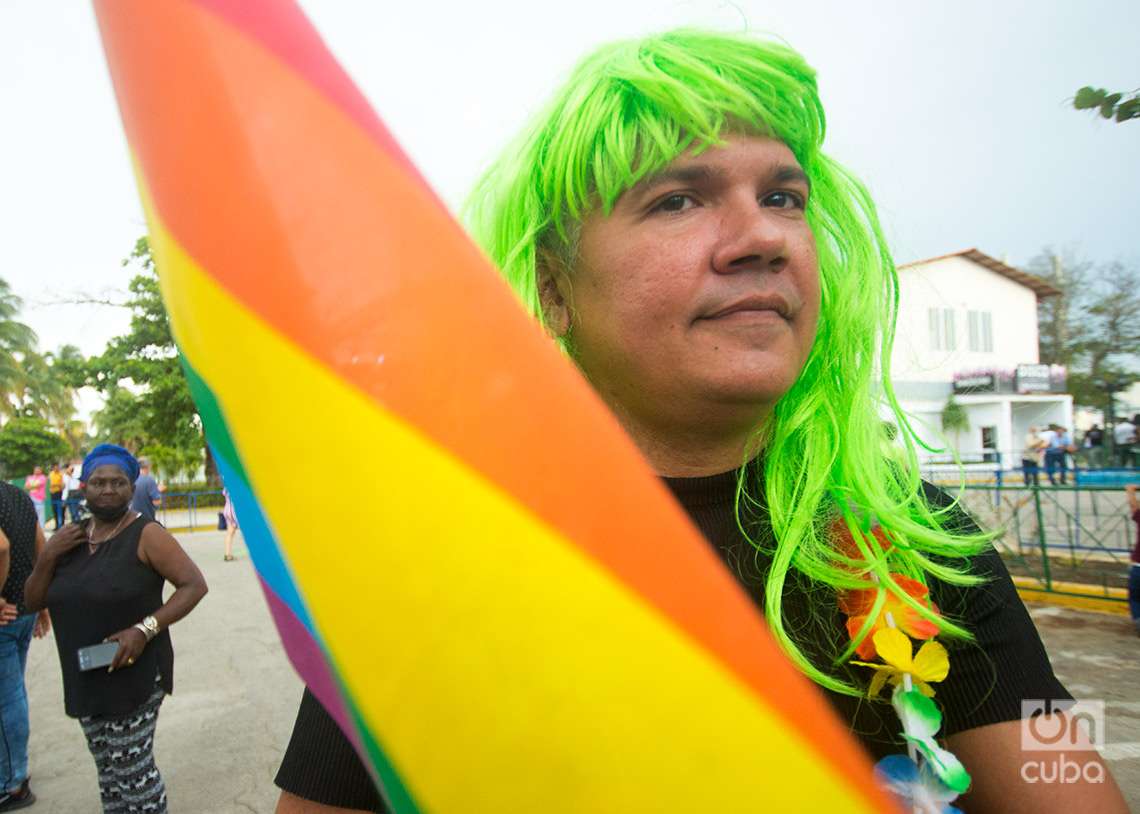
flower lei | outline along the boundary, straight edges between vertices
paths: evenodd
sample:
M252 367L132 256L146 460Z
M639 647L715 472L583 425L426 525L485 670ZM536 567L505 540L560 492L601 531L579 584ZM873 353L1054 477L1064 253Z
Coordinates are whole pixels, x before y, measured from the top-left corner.
M891 702L901 723L908 754L886 756L875 765L875 778L908 809L920 814L961 814L960 810L949 804L970 787L970 776L952 753L940 747L934 737L943 724L941 711L932 699L935 693L930 684L942 681L950 673L947 649L934 639L939 627L889 591L881 599L878 575L871 574L872 587L839 591L838 608L847 618L846 629L853 642L867 630L854 652L861 659L849 662L855 665L873 669L867 696L875 699L887 684L893 687ZM908 595L937 615L938 607L930 600L928 588L918 581L893 571L889 577ZM840 552L855 561L863 558L842 520L836 529ZM885 553L892 545L881 527L877 527L864 537L873 553ZM916 655L913 651L912 638L923 642Z

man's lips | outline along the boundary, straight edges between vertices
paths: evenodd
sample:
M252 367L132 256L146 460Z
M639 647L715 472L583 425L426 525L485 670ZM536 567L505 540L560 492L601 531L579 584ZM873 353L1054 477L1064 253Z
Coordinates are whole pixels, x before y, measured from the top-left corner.
M744 312L774 312L785 319L790 319L792 314L791 306L785 298L778 294L760 294L746 297L732 302L700 318L703 319L716 319Z

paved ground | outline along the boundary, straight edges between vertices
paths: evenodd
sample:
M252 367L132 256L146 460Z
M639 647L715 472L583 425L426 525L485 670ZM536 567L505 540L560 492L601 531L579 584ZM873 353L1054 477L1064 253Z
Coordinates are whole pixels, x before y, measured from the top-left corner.
M235 812L272 812L277 794L271 781L291 729L301 687L282 651L248 559L239 543L237 562L222 563L221 532L202 532L179 536L206 576L212 590L197 610L173 630L176 653L176 692L163 706L157 734L157 760L166 780L172 811L208 814ZM1108 701L1108 757L1133 809L1140 811L1140 641L1125 618L1036 605L1031 610L1060 676L1076 696ZM41 801L31 811L46 814L95 814L100 810L94 769L77 723L64 715L57 655L51 641L34 641L28 667L32 722L31 765L33 787Z
M1140 642L1128 617L1080 611L1033 603L1029 609L1048 651L1056 674L1075 697L1105 701L1107 716L1107 746L1102 750L1133 811L1140 812Z

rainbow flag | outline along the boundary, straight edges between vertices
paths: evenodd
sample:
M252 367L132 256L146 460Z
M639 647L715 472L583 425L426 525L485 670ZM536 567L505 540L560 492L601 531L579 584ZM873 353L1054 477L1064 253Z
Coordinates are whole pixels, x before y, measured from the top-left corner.
M755 610L582 378L555 350L422 179L292 1L275 0L96 0L95 7L138 177L165 299L205 428L237 508L265 594L293 665L354 741L397 812L589 812L874 811L890 807L872 785L871 767L816 692L779 654ZM351 512L339 500L346 480L373 473Z

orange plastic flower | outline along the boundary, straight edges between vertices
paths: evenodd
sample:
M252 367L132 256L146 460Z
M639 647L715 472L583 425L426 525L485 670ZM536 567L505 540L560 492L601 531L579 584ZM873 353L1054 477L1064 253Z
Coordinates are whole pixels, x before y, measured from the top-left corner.
M892 593L887 593L884 603L868 634L855 650L859 658L866 660L877 655L873 638L876 632L888 628L887 613L891 614L895 626L913 638L921 640L932 639L938 632L938 626L921 616ZM848 617L846 628L853 640L865 623L872 610L877 594L876 588L841 591L838 598L839 609ZM900 574L892 573L891 577L904 592L937 614L939 609L929 598L929 589L920 582Z
M832 526L836 549L844 556L852 560L861 561L863 557L855 543L845 522L841 519ZM865 541L872 551L877 547L882 553L887 551L893 546L882 526L876 526L871 532L872 540Z

